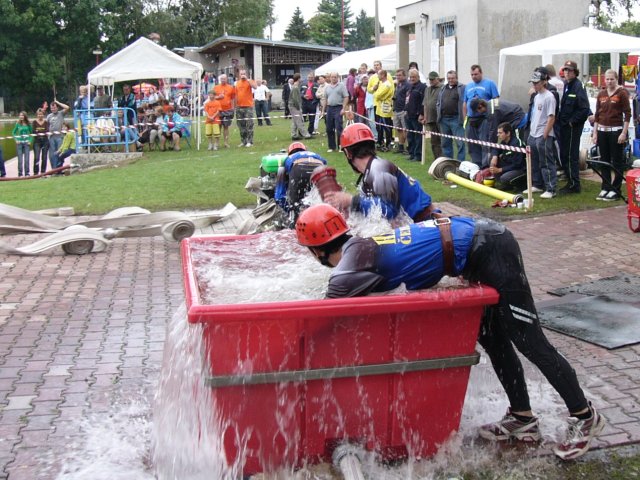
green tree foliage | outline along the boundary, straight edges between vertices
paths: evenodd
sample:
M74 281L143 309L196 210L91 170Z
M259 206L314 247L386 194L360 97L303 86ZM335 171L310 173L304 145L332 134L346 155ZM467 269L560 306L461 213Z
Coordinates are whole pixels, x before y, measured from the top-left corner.
M217 37L226 34L230 35L263 38L265 28L273 17L273 2L269 0L184 0L180 12L186 23L186 29L191 45L203 45Z
M361 10L359 15L355 20L355 25L349 37L349 41L347 45L347 50L351 51L355 51L370 48L375 45L375 18L367 16L365 11Z
M305 21L300 8L296 7L289 24L284 34L284 39L286 40L298 42L307 42L310 37L310 33L309 28Z
M350 9L350 0L320 0L316 15L310 19L309 23L310 29L310 37L313 42L318 44L332 46L342 46L342 23L344 18L344 45L348 44L350 32L354 25L351 19L353 15Z

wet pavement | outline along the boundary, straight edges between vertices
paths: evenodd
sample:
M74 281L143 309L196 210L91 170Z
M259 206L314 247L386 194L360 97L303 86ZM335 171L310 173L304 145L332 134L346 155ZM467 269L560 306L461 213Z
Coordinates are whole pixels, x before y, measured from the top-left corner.
M116 239L105 252L81 256L65 255L61 249L33 257L5 255L0 258L0 479L59 479L66 451L84 438L83 423L78 419L107 415L114 404L127 395L152 394L162 360L166 324L184 300L179 245L155 238ZM634 234L627 228L626 209L623 205L611 208L510 221L508 225L520 242L534 295L538 302L549 300L548 290L622 273L640 275L640 234ZM640 345L608 350L547 330L550 340L570 361L609 424L594 446L608 447L640 442ZM204 234L234 232L249 214L247 210L240 210L229 218L204 230ZM12 246L21 246L36 240L37 234L10 238ZM465 213L460 209L443 203L445 213Z

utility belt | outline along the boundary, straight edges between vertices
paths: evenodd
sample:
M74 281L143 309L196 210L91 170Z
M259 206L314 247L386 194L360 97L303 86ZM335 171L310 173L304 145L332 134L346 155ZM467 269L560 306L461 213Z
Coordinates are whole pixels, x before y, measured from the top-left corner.
M443 257L444 274L451 277L456 276L454 258L454 246L451 231L451 219L447 217L434 218L434 224L438 227L440 234L442 247Z
M615 132L623 130L623 126L605 127L607 126L598 126L597 129L598 131L605 132Z
M451 219L433 211L433 206L431 205L417 214L413 219L415 223L417 223L432 219L435 226L439 229L442 247L444 274L448 276L456 276L454 257L454 245L451 230Z

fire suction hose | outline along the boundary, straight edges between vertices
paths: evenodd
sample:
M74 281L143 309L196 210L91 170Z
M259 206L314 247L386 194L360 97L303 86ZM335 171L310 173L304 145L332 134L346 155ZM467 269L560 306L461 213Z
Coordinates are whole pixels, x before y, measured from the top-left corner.
M336 448L332 455L333 465L340 470L345 480L366 480L362 471L362 462L360 457L360 453L356 446L348 443L343 443Z

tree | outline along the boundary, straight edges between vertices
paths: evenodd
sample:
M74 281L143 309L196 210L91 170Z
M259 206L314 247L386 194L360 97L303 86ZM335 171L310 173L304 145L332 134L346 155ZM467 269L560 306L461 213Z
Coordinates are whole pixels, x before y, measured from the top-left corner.
M345 44L348 42L349 32L354 26L351 20L352 14L350 7L350 0L320 0L317 13L309 22L310 30L310 37L313 42L321 45L338 46L342 46L342 29L344 20L344 38Z
M373 47L375 44L375 18L367 16L365 11L361 10L355 21L355 26L350 35L347 49L351 51L355 51Z
M304 19L300 8L296 7L290 22L285 32L284 37L285 40L293 41L298 42L306 42L309 40L310 36L309 28Z

